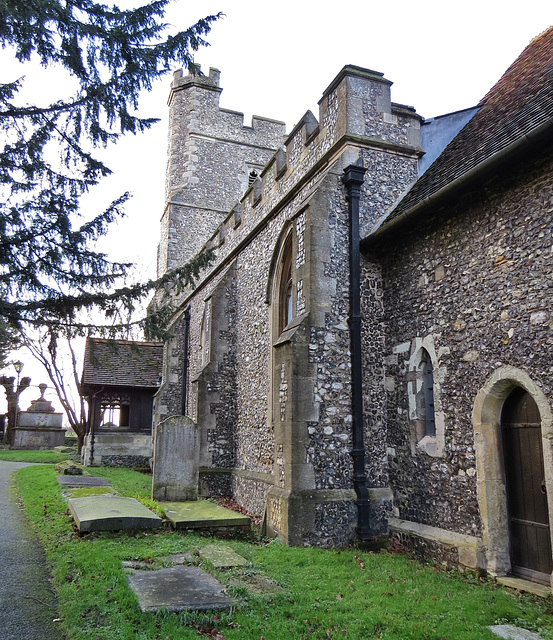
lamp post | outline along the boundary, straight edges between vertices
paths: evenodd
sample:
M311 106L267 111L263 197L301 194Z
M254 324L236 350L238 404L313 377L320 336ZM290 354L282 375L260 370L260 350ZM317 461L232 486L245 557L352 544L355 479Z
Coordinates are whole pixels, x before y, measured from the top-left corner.
M20 374L22 370L24 365L21 361L16 361L12 364L17 374L17 386L19 386L19 384Z

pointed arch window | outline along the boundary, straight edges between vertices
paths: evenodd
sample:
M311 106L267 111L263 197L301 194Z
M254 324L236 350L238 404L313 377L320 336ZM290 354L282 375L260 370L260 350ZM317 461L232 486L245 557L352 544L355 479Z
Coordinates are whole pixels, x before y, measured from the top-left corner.
M408 370L407 390L409 407L409 415L412 453L419 451L423 452L432 457L443 457L445 448L445 416L441 401L441 392L447 372L446 368L440 365L436 352L433 337L429 335L423 338L417 337L412 341Z
M282 257L282 263L280 284L279 291L279 333L281 333L290 322L293 316L293 305L292 294L293 290L292 275L292 243L290 234L286 240L283 250Z
M211 325L211 297L205 303L200 332L200 349L201 365L202 367L208 364L211 359L210 347Z
M421 358L423 387L424 407L425 436L436 436L436 431L434 396L434 375L432 363L430 356L426 349L422 349Z

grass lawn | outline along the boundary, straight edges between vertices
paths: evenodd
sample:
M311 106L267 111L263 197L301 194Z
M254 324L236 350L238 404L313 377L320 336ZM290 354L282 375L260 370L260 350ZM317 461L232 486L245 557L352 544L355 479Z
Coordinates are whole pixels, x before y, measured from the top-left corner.
M55 464L67 460L69 457L67 453L61 453L51 450L20 450L0 449L0 460L11 461L35 463L51 463Z
M419 564L408 556L396 553L372 553L355 549L327 550L308 548L290 548L273 542L257 543L237 539L223 542L250 561L250 567L232 572L213 572L227 587L227 592L239 602L230 613L158 614L142 613L128 584L122 561L144 561L162 567L168 554L191 551L214 542L213 538L166 531L155 533L99 533L80 536L75 534L52 467L27 467L17 472L17 481L26 511L39 535L52 568L62 627L68 639L110 640L115 639L175 640L207 637L230 640L313 640L333 638L364 640L368 638L438 640L472 640L497 638L485 626L498 623L516 624L541 633L544 638L553 639L553 602L513 591L474 577ZM152 478L129 470L95 468L93 473L109 479L120 494L148 499ZM233 587L229 582L239 573L266 575L283 588L282 592L270 595L251 595L243 586Z

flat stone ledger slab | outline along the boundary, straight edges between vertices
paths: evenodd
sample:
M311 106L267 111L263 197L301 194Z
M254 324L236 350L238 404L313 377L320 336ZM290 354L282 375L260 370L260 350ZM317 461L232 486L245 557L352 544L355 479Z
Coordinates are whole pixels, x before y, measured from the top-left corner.
M77 447L61 445L60 446L56 446L53 450L59 453L66 453L68 454L73 452L77 450Z
M251 575L241 575L230 580L232 586L244 588L252 594L256 595L273 594L285 592L283 588L265 576L257 574Z
M221 545L208 545L198 550L201 558L206 560L212 564L214 568L223 569L246 566L250 563L247 560L238 554L230 547Z
M96 531L110 531L136 529L153 529L162 527L162 519L157 516L134 498L130 498L110 496L88 496L90 497L74 498L68 501L70 510L81 533Z
M170 521L175 529L205 529L228 527L251 527L251 521L249 517L238 513L207 501L200 500L188 502L165 502L160 504L164 511L166 516Z
M493 634L506 640L543 640L542 636L538 634L516 626L510 625L496 625L488 627Z
M94 487L112 487L111 483L101 477L81 476L58 475L58 483L63 486L69 488Z
M131 574L128 579L131 588L137 596L141 610L145 612L156 612L162 609L172 612L229 609L234 602L225 592L222 584L209 574L196 567L179 565L170 568L153 571L138 570Z

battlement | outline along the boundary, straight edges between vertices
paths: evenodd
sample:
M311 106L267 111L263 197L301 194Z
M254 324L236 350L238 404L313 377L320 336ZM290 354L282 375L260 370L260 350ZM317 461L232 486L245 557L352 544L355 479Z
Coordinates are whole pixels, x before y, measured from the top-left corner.
M174 101L182 97L181 91L192 96L189 104L197 117L202 117L202 121L196 123L201 126L201 133L218 133L233 139L252 142L252 134L256 137L262 136L267 132L271 135L275 127L282 129L281 134L284 135L285 123L279 120L253 115L250 125L244 125L244 113L219 107L219 97L223 89L220 86L220 76L221 72L217 69L210 67L208 75L202 74L200 66L195 66L196 73L189 73L185 76L182 68L174 72L168 101L168 105L172 107Z
M319 120L310 110L305 113L242 196L213 232L205 246L217 248L218 264L244 241L245 237L267 221L277 211L289 208L291 212L296 209L289 203L308 198L311 190L324 173L324 169L348 145L362 148L416 159L422 155L420 147L420 123L422 119L412 107L392 103L390 99L390 82L380 73L350 65L344 67L323 93L319 106Z
M294 203L306 198L337 157L350 148L353 163L362 151L373 154L373 164L384 158L401 157L416 160L423 154L420 148L420 117L412 107L391 103L391 82L378 72L347 64L325 90L319 103L319 119L308 110L285 138L283 122L254 116L251 127L243 127L243 113L219 108L219 71L211 68L208 76L175 74L172 87L167 185L167 204L162 221L162 236L158 254L158 274L185 263L204 246L217 247L217 263L221 263L252 233L280 211L292 216L297 207Z
M182 68L174 71L170 94L168 102L170 103L176 91L181 90L192 85L199 86L205 89L212 90L221 93L223 89L219 87L220 77L220 71L215 68L210 68L207 76L201 72L201 67L197 65L194 68L193 73L189 73L185 76Z

